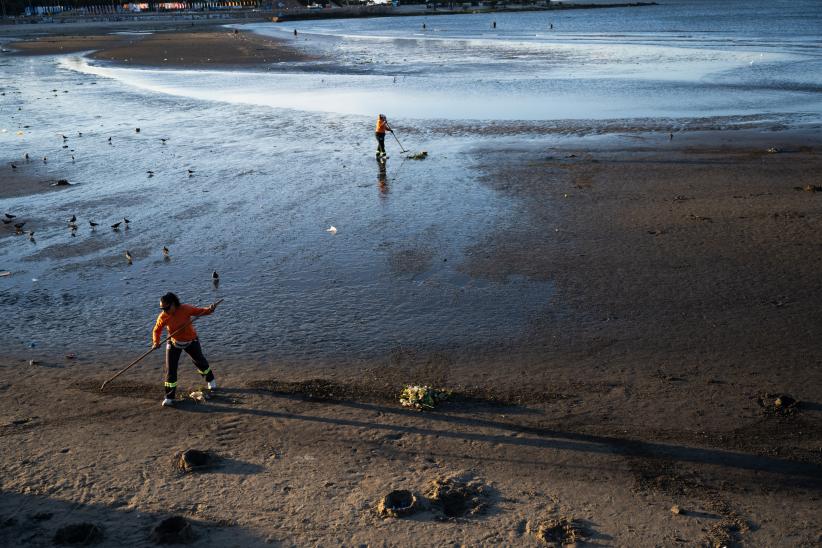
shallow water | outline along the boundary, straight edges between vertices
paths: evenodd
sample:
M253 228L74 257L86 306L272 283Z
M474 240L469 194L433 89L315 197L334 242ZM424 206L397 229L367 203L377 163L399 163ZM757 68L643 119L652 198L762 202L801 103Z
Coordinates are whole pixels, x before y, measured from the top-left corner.
M525 24L543 24L546 14L497 15L503 37L476 31L490 16L437 17L430 24L444 40L415 36L415 18L300 23L300 46L332 59L253 72L121 69L87 61L78 55L36 58L1 56L4 95L0 100L0 139L5 160L49 156L48 165L36 164L43 176L68 179L75 185L65 190L3 200L0 210L18 214L37 233L35 242L0 229L0 268L14 274L0 279L0 345L8 355L41 358L82 351L125 356L147 345L159 295L173 289L187 302L203 304L224 296L227 300L218 314L199 323L207 352L242 356L246 361L369 359L401 346L432 350L489 346L520 336L534 316L563 313L549 280L479 279L466 275L468 254L498 228L521 224L512 199L480 183L474 150L506 146L500 138L426 131L465 120L562 119L569 131L592 120L661 119L661 127L686 127L692 118L722 117L722 124L819 123L819 36L758 34L726 28L720 38L713 27L671 42L658 27L625 38L615 24L643 10L551 14L561 34L524 39ZM401 160L395 141L386 142L393 156L383 172L373 157L373 124L376 111L388 112L409 149L433 152L426 161ZM128 231L107 228L124 216L132 221ZM281 34L284 27L257 24L254 31ZM66 220L75 213L81 229L71 237ZM512 21L521 21L519 35L503 34ZM211 286L211 270L220 272L220 287ZM171 261L162 260L162 246L171 248ZM729 47L735 36L745 42L745 48ZM123 256L127 249L136 258L130 267ZM558 138L534 139L547 147ZM335 236L325 232L331 224L340 230ZM89 218L102 224L90 231Z
M479 335L512 336L520 330L527 310L542 307L551 294L551 284L514 280L473 280L459 272L461 252L505 213L506 201L474 181L460 142L427 143L438 153L424 162L389 160L384 177L373 155L371 119L320 116L301 112L184 99L132 89L127 84L61 68L62 64L27 57L8 65L19 85L6 90L3 122L32 126L20 137L2 134L8 158L49 156L48 170L75 183L70 189L3 201L3 210L18 214L36 231L36 242L3 232L0 265L15 274L1 280L0 299L5 312L0 319L3 347L11 353L24 352L34 342L37 355L60 355L81 346L107 352L146 345L160 293L174 289L184 300L202 304L223 296L227 300L220 314L201 322L208 345L241 349L248 360L263 356L315 358L331 355L368 357L401 345L432 348L475 341ZM114 233L107 225L128 216L131 229ZM77 215L81 230L72 238L66 224L72 213ZM211 270L220 272L220 288L211 287ZM162 245L170 247L172 260L162 261ZM136 258L130 267L123 256L126 249ZM63 149L59 132L68 136L69 149ZM340 230L335 236L324 231L332 224ZM90 231L89 218L102 224Z

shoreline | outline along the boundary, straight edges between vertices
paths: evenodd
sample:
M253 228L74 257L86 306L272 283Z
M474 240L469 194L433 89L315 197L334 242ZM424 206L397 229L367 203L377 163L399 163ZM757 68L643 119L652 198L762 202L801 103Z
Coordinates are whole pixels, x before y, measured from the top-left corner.
M87 16L68 14L54 16L52 21L45 21L34 18L27 20L22 16L24 23L13 23L0 21L0 37L8 30L22 26L79 25L103 26L108 25L130 26L144 24L182 24L187 22L191 25L218 25L266 21L281 22L318 19L339 19L356 18L455 15L485 13L511 13L533 11L560 11L617 8L658 6L658 2L619 2L604 4L568 3L553 3L547 6L535 4L517 6L517 5L488 8L466 5L461 9L426 8L420 9L415 5L405 7L399 11L388 6L338 7L330 11L310 9L286 9L287 13L280 11L263 12L258 10L221 13L181 12L130 14L124 13L107 17L99 15Z

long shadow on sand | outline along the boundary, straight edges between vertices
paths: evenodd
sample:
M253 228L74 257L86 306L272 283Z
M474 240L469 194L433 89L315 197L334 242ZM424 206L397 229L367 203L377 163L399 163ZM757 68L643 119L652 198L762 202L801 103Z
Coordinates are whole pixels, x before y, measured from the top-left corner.
M521 425L485 419L435 413L424 414L396 407L347 401L336 401L327 405L343 406L365 412L393 415L403 418L409 423L422 421L452 425L455 429L441 429L403 424L396 424L268 410L218 405L181 407L181 410L196 412L217 412L243 414L294 421L303 421L374 430L382 430L427 436L475 441L484 443L614 455L716 466L745 471L761 472L778 475L780 483L822 490L822 465L731 451L654 442L646 442L623 438L562 431ZM466 427L504 430L507 434L497 435L465 431ZM512 437L511 433L528 434L535 437Z

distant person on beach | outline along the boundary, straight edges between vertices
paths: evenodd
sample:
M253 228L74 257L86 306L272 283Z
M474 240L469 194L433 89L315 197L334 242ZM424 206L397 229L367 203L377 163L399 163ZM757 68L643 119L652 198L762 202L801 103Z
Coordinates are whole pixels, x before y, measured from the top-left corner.
M493 21L492 26L493 29L496 29L497 28L497 24L496 21Z
M203 353L193 322L192 317L208 315L212 314L216 308L216 304L203 308L180 303L179 299L174 293L168 292L160 298L160 311L152 333L152 348L159 348L161 335L163 328L167 329L169 334L174 336L167 342L164 373L165 377L165 397L161 405L166 406L173 405L176 393L178 364L182 352L185 351L192 359L199 372L208 384L208 390L215 390L217 386L214 375Z
M299 34L298 33L297 29L294 29L293 33L295 37Z
M424 22L422 25L422 30L426 30L426 25Z
M376 126L375 134L378 144L378 148L376 154L377 158L387 158L384 144L386 131L390 132L393 131L390 127L384 114L379 114Z

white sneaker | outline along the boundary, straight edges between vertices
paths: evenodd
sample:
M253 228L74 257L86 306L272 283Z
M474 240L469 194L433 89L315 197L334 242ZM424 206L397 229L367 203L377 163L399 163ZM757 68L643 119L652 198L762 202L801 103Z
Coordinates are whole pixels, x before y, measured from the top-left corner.
M215 390L217 389L217 385L216 380L211 380L213 381L208 382L208 389L211 390Z
M169 406L173 406L174 404L174 400L167 398L165 398L162 403L163 408L164 407Z

